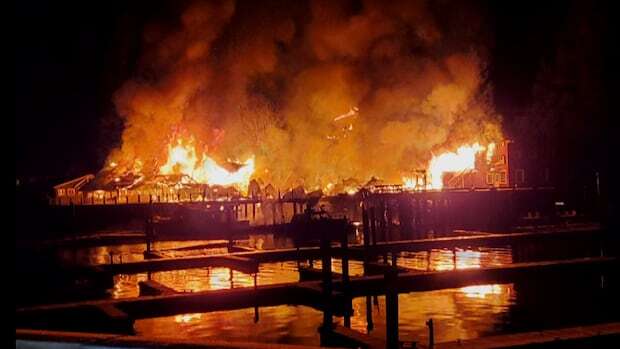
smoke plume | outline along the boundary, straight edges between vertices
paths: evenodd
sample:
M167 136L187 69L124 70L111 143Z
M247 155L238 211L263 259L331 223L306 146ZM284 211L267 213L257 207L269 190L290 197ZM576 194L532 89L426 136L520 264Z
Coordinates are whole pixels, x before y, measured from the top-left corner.
M110 154L108 163L117 163L116 172L139 170L146 174L154 173L165 163L169 144L180 138L193 138L198 153L204 152L220 163L244 160L254 155L256 162L255 178L283 189L302 185L310 190L352 179L362 184L373 176L397 183L409 171L425 167L434 153L454 149L464 143L495 141L501 137L500 119L494 110L486 77L484 49L477 40L484 26L481 22L464 24L441 17L447 4L418 1L266 1L210 1L189 3L171 24L152 23L145 28L142 57L137 72L113 95L116 108L125 125L121 146Z

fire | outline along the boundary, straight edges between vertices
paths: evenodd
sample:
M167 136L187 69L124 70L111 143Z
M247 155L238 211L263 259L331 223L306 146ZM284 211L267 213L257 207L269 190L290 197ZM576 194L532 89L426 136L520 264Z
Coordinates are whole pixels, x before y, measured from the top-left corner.
M417 176L413 177L409 177L405 176L402 180L403 180L403 187L408 190L416 190L425 189L424 184L424 180L421 178Z
M236 185L243 189L243 191L247 191L247 187L255 168L255 161L254 157L247 159L238 170L231 172L220 166L212 159L205 155L203 166L200 173L204 176L206 183L225 186Z
M486 156L487 163L490 163L495 152L495 147L496 147L495 143L489 143L487 147L487 151Z
M201 180L197 176L196 170L198 161L193 144L193 140L190 140L186 146L180 138L177 145L173 147L169 145L168 156L167 163L160 168L160 174L168 175L173 174L185 174L199 181Z
M475 169L476 154L486 149L478 143L475 143L471 145L464 145L458 148L456 152L447 152L438 156L434 156L430 162L428 167L428 171L431 180L430 185L432 189L441 189L443 186L443 175L447 172L465 172Z
M470 145L463 145L454 152L447 152L434 156L429 163L426 172L429 176L430 182L426 184L426 188L424 186L424 181L417 176L413 177L406 176L402 178L404 189L443 189L443 178L444 174L449 172L462 173L474 170L476 163L476 157L480 152L485 152L487 163L490 163L495 151L495 143L490 143L485 147L476 142Z
M167 161L159 170L160 174L164 175L179 174L184 174L189 176L197 182L212 185L233 186L245 192L255 169L255 161L253 156L245 161L235 170L228 170L219 164L213 159L204 153L198 156L192 137L187 141L179 139L175 146L169 145Z

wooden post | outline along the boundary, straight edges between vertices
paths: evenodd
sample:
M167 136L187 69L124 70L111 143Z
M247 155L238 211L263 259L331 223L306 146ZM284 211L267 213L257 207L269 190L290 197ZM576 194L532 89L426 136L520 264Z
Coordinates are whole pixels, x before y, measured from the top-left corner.
M258 306L255 306L254 309L254 323L258 323L259 319L259 310Z
M363 203L362 208L363 233L364 252L364 256L363 265L364 275L368 275L368 266L370 255L369 256L370 250L370 224L368 215L368 211L365 203Z
M370 225L371 229L372 241L373 246L376 246L377 240L376 231L377 227L376 225L375 210L374 206L372 207L370 207Z
M153 232L152 218L149 216L147 216L145 227L146 243L146 250L150 255L151 249L151 244L153 236Z
M388 200L386 207L386 230L385 237L386 241L391 241L394 237L392 236L393 216L393 212L391 203Z
M384 275L386 286L386 349L399 349L398 308L398 299L397 282L398 280L397 269L394 267L387 270Z
M349 269L348 242L348 238L346 228L341 234L341 239L340 243L342 252L342 279L343 285L346 289L349 285Z
M431 252L430 248L427 252L427 271L430 271L431 269Z
M387 241L387 226L386 221L387 207L386 202L387 201L383 200L381 201L380 210L379 223L381 234L381 238L383 241Z
M233 241L234 243L232 232L229 232L229 237L227 245L227 252L229 253L233 252Z
M285 213L284 206L284 202L280 197L279 203L280 201L280 208L281 222L282 224L286 223Z
M323 312L323 321L321 329L321 334L328 334L332 329L332 312L331 307L332 283L331 260L331 247L328 232L324 229L321 233L321 247L320 247L322 263L322 280L323 302L324 307ZM322 335L321 338L327 337Z
M433 349L434 347L434 328L433 321L434 320L430 319L426 322L427 327L428 325L429 333L429 342L428 349Z
M367 249L370 243L370 231L368 214L367 209L365 204L363 204L362 209L362 214L363 234L363 241L365 249Z
M457 247L453 248L452 253L453 251L453 269L456 270L457 268L457 259L456 248Z
M343 227L341 234L341 238L342 264L342 281L344 294L349 306L345 314L344 319L344 326L350 329L351 325L351 305L349 277L349 267L348 244L348 236L346 227Z
M233 277L233 269L231 268L229 268L229 273L230 285L230 289L233 289L234 288Z
M372 312L372 301L371 296L366 296L366 307L367 327L367 331L369 332L374 329L374 326Z

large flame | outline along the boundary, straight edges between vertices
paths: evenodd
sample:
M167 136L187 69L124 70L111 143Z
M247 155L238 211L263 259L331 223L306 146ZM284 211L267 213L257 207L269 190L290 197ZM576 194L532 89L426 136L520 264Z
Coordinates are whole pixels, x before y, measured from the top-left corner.
M254 156L241 163L241 166L235 170L228 170L219 164L205 153L198 156L194 142L192 137L188 140L178 139L175 146L169 145L167 161L159 170L160 174L166 175L177 174L184 174L189 176L197 182L212 185L233 186L246 193L250 179L255 169Z
M438 156L434 156L431 160L428 167L428 171L431 181L430 185L432 189L441 189L443 186L443 175L447 172L455 172L459 173L475 169L476 154L486 149L478 143L474 143L473 145L464 145L458 148L456 152L447 152Z
M454 152L446 152L439 155L435 155L430 161L426 171L430 180L426 185L426 188L424 187L419 178L403 177L403 186L408 189L443 189L443 178L445 173L463 173L475 169L477 154L486 151L486 156L487 162L490 162L495 150L495 143L490 143L485 147L476 142L470 145L463 145Z

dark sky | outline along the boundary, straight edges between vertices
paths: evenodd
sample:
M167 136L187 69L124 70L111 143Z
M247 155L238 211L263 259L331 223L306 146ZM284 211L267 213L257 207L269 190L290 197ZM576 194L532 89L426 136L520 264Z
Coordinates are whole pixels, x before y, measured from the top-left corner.
M16 3L17 18L16 77L16 171L18 176L26 175L74 176L89 172L96 172L101 166L110 147L118 141L120 121L115 116L110 95L134 72L144 21L153 16L164 16L172 11L170 3L163 4L144 1L88 1L72 3L45 1L21 1ZM558 41L570 27L571 19L575 12L570 1L520 1L505 1L477 2L490 24L492 41L490 49L489 76L493 85L497 110L509 120L530 104L532 87L543 60L553 61ZM607 39L608 33L599 33Z

